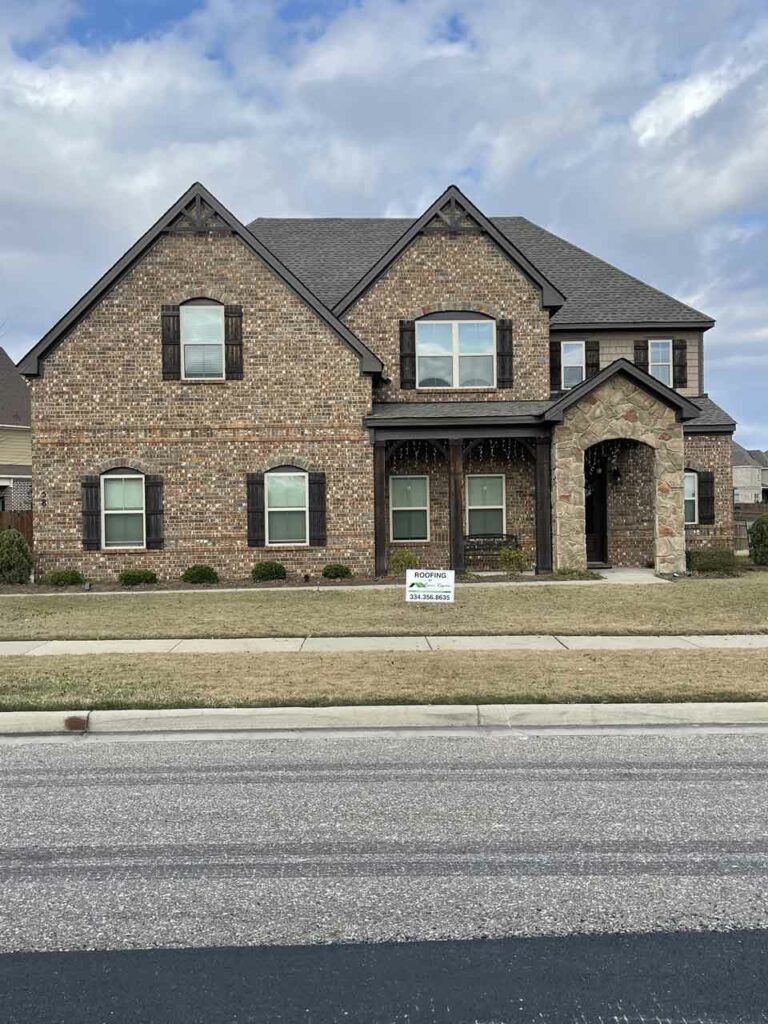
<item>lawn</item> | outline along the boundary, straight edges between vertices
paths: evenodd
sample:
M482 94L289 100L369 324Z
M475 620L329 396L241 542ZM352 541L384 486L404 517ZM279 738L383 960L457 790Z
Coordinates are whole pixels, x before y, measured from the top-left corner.
M177 593L96 595L0 596L0 639L139 638L331 635L512 634L560 633L565 634L650 634L768 632L768 573L751 573L734 579L689 579L664 585L576 585L509 587L468 586L457 589L455 605L430 606L406 605L401 587L378 590L319 590Z
M768 654L761 651L698 651L564 652L476 652L299 654L145 655L140 656L112 655L3 658L0 685L0 710L71 710L109 708L318 706L353 704L725 701L768 700Z

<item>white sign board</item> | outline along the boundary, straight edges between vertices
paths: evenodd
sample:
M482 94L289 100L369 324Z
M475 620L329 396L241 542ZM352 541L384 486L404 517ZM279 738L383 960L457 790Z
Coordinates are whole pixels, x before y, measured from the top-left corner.
M406 570L406 602L454 602L455 572L451 570L416 570Z

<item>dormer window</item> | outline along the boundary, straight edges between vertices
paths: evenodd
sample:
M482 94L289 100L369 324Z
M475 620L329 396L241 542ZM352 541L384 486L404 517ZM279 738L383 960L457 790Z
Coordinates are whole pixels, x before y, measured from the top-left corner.
M194 301L180 306L181 366L181 377L186 380L225 380L225 341L224 306L219 304Z
M492 388L496 386L496 327L494 319L478 318L476 314L468 314L464 317L446 318L436 316L416 321L415 330L417 388L464 389Z

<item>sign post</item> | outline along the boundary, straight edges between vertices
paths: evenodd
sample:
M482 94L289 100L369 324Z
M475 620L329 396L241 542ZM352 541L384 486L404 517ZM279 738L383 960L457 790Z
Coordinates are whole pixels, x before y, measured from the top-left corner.
M410 570L406 570L406 602L429 602L454 603L455 581L455 570Z

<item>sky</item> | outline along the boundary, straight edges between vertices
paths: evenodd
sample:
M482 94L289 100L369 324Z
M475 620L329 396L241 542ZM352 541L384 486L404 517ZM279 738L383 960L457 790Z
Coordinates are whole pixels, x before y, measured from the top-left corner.
M523 215L717 319L705 337L707 392L739 420L738 439L750 447L768 448L768 8L764 0L284 0L4 0L0 4L0 343L17 360L195 179L201 181L244 222L258 216L418 216L449 183L457 183L487 215Z

